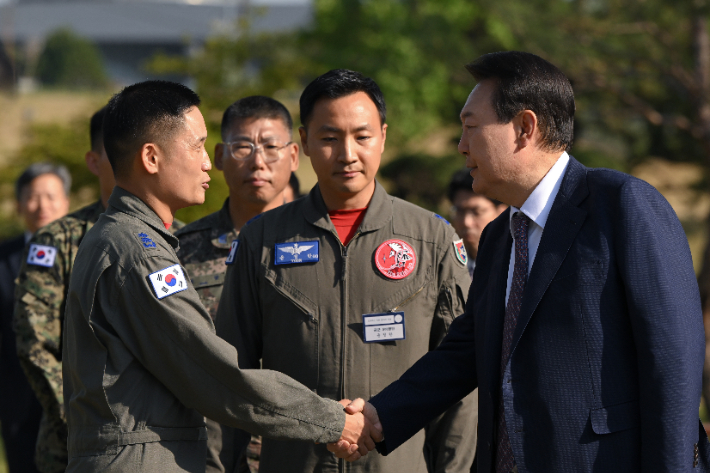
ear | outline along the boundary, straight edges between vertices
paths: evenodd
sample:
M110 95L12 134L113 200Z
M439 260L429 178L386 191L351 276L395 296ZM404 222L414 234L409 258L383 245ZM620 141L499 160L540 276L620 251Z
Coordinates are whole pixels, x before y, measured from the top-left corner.
M157 174L158 172L161 159L164 159L164 155L156 143L146 143L141 147L140 154L140 168L149 174Z
M85 155L85 161L90 172L98 177L99 175L99 162L101 158L101 155L90 149Z
M304 126L302 126L298 129L300 137L303 150L303 151L306 156L310 156L307 140L307 132Z
M215 166L218 170L223 171L224 169L224 158L223 154L225 150L225 143L217 143L215 146L215 153L214 162Z
M382 142L381 149L380 153L384 152L385 146L386 137L386 133L388 125L386 123L382 125Z
M524 148L533 143L533 140L537 140L539 132L538 121L536 114L530 110L524 110L516 117L518 122L517 126L519 147Z
M299 165L299 148L298 144L294 142L289 145L289 149L291 165L291 171L294 172L298 169Z

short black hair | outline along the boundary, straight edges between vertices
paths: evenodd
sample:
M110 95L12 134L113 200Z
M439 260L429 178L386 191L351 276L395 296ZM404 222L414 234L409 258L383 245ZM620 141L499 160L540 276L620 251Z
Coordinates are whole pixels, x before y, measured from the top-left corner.
M501 202L481 194L476 193L472 188L473 182L473 178L470 174L470 169L460 169L454 173L448 187L447 194L449 201L453 203L456 193L460 191L465 191L475 195L483 197L489 200L496 206L501 205Z
M224 141L229 129L236 124L246 120L257 119L280 119L285 125L290 135L292 133L293 123L290 113L282 103L269 97L256 95L243 98L236 101L227 108L224 113L221 124L221 136Z
M523 110L530 110L537 114L543 147L549 151L570 150L572 144L575 107L574 94L569 80L559 69L547 61L531 53L515 51L488 53L465 66L477 81L492 80L496 83L492 99L492 104L500 123L508 123Z
M130 168L132 156L146 143L153 142L162 143L171 138L184 123L184 113L191 108L200 105L200 99L197 94L185 86L177 83L159 80L152 80L130 85L112 97L108 104L103 123L104 146L116 177L124 177Z
M48 174L52 174L56 176L61 180L65 194L68 197L70 193L72 179L68 170L65 166L52 164L52 163L41 162L39 163L35 163L26 168L16 181L15 186L15 192L18 203L21 199L22 192L33 180L42 175Z
M107 106L104 106L93 114L90 121L90 138L91 150L95 152L100 153L103 146L103 120L106 112Z
M312 114L315 104L322 98L335 99L359 92L366 92L378 109L381 125L385 125L386 117L386 107L383 95L378 85L373 79L366 77L358 72L345 69L335 69L329 71L313 80L304 90L299 100L301 124L305 127Z

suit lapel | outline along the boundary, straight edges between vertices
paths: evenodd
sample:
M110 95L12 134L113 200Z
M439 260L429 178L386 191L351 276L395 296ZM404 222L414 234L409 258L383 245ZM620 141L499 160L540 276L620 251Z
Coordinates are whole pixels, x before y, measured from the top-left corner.
M577 161L570 157L570 161L566 172L546 223L531 271L524 292L519 315L511 347L511 357L531 317L565 258L582 225L587 213L584 209L578 208L579 203L587 196L586 175L586 169Z
M503 326L505 311L505 298L510 254L513 242L509 227L509 210L501 215L503 231L494 239L493 262L488 278L490 282L486 287L489 299L490 309L485 311L485 334L483 338L485 346L485 362L484 366L488 369L486 375L491 386L499 386L500 372L500 358L502 346Z

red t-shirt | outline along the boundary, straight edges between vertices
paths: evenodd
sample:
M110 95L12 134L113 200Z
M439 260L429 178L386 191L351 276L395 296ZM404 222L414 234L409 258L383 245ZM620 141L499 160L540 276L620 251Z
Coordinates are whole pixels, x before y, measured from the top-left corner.
M163 222L164 226L165 226L166 230L169 230L172 224L172 222L170 223Z
M329 216L335 227L341 242L345 247L353 237L363 220L368 207L360 209L342 210L328 211Z

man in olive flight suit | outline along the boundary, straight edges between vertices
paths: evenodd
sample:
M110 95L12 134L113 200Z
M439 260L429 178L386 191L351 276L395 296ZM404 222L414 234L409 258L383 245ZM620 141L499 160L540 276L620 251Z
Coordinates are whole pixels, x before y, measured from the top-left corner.
M176 233L180 241L178 256L207 311L214 320L216 315L227 266L225 262L232 244L244 224L259 214L283 204L285 198L284 191L289 184L291 173L298 168L299 146L291 141L293 124L289 111L279 102L266 96L249 96L236 101L224 113L221 126L222 142L215 146L215 167L223 171L229 190L229 196L221 210L191 223ZM233 471L236 460L231 428L222 430L218 424L207 419L208 445L207 472ZM240 460L241 468L257 470L260 440L255 437L247 452L247 457ZM226 446L222 449L224 435Z
M91 117L90 126L91 149L85 154L85 160L90 171L98 177L100 198L95 202L49 224L37 231L26 247L15 294L15 308L13 326L16 335L18 356L25 373L42 406L43 415L37 440L35 462L42 473L63 473L67 466L67 430L63 392L61 340L65 301L75 257L82 239L104 211L115 183L113 172L103 145L102 128L105 106ZM31 257L38 250L49 250L47 258L41 259ZM174 231L182 227L182 223L175 220L170 230Z
M384 98L375 82L353 71L333 70L314 80L301 95L301 141L318 177L318 184L306 197L267 212L242 229L238 243L232 254L216 322L218 334L237 347L240 367L273 369L289 375L321 395L333 399L368 397L379 392L442 340L455 316L463 311L469 280L464 247L451 226L439 216L389 195L375 180L386 135ZM260 473L286 473L350 471L399 473L468 472L473 461L475 426L471 426L472 398L458 404L391 456L369 455L358 463L344 465L321 445L264 438L260 461Z
M161 81L149 81L129 86L110 100L104 120L104 144L117 181L106 211L86 235L76 257L69 290L65 318L63 369L68 427L69 472L116 471L205 472L206 438L204 416L228 425L275 438L330 442L337 438L353 438L364 454L382 437L363 417L346 416L340 404L319 397L304 386L279 372L239 369L236 349L215 335L213 323L177 259L178 239L167 230L177 209L204 202L211 165L204 147L207 134L197 95L182 85Z

